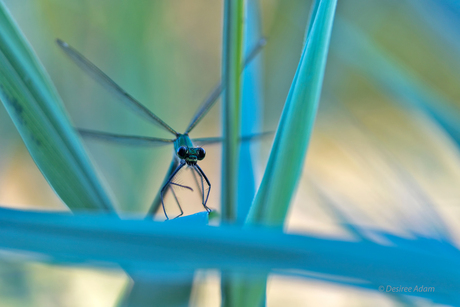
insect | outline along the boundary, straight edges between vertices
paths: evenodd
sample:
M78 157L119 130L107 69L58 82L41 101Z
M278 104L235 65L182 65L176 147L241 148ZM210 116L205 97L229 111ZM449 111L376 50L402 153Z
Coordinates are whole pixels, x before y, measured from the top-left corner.
M161 203L166 219L169 220L164 203L164 196L168 189L170 189L180 210L180 214L176 218L183 215L183 210L171 186L177 186L194 191L190 187L174 182L174 178L182 168L186 165L194 171L195 180L197 174L201 185L201 200L204 208L208 213L212 211L207 205L208 200L211 188L211 184L204 172L197 163L205 158L206 152L202 147L195 146L195 142L203 145L221 142L221 138L217 137L194 139L189 138L189 134L208 112L218 99L223 90L223 86L221 83L215 87L206 100L201 104L184 133L179 133L125 91L103 72L75 49L68 44L57 38L57 43L66 54L81 68L110 91L114 92L126 105L145 119L174 135L174 139L167 139L151 137L124 135L82 129L78 129L79 133L84 137L123 144L130 145L146 145L173 144L175 149L172 161L168 170L161 189L154 200L148 214L153 216ZM243 68L255 58L265 44L265 39L261 39L253 48L243 63ZM261 134L245 136L241 139L248 140L265 134ZM204 186L205 182L208 187L206 196Z

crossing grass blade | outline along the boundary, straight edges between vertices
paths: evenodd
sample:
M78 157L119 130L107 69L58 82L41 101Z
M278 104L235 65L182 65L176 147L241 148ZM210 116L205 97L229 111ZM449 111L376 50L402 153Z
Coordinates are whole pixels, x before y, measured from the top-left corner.
M263 179L247 218L247 224L261 224L282 227L292 198L299 181L320 97L329 43L337 0L318 0L313 3L311 18L306 30L307 34L301 58L285 104L272 149ZM245 275L233 275L232 290L233 306L243 305L250 306L261 306L266 286L266 278L263 274L258 277L249 278Z
M311 29L307 29L308 35L300 61L285 104L265 173L247 220L247 224L264 224L274 226L282 226L292 198L300 178L309 141L313 126L320 97L329 43L337 0L317 0L313 5L313 9L317 10L311 23Z
M408 293L415 296L427 298L439 303L458 306L460 299L457 291L460 286L459 261L460 250L446 242L414 236L409 239L367 229L362 231L389 241L383 245L370 240L357 242L307 236L284 234L273 229L259 228L244 229L223 225L219 227L154 222L141 220L122 220L111 216L52 213L24 212L18 210L0 209L0 248L20 251L36 260L60 264L84 264L96 266L120 265L135 272L151 272L160 275L167 269L187 271L199 268L228 269L253 273L277 270L273 272L292 274L293 270L299 274L318 273L339 284L347 284L378 292L378 285L421 286L434 287L435 291L424 291ZM161 300L147 304L163 306Z
M71 210L93 210L113 212L111 201L99 182L76 133L63 109L61 99L42 66L4 6L0 1L0 98L18 130L35 163L51 186Z

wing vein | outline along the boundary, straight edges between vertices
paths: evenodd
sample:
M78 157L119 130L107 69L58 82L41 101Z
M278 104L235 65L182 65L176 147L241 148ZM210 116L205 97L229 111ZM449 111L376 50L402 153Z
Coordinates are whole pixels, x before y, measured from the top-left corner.
M178 135L178 133L146 107L135 99L128 93L124 90L116 83L95 65L91 62L75 49L60 39L57 39L57 43L66 54L68 56L82 69L88 73L94 79L106 88L115 94L129 107L139 115L145 119L161 127L174 135Z

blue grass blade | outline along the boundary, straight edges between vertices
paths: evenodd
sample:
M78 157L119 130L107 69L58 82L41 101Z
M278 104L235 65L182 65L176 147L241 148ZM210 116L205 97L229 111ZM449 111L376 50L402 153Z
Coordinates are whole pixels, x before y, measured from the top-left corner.
M268 163L261 184L247 218L247 224L263 224L280 227L283 225L292 198L299 182L313 125L315 119L320 97L330 38L337 0L316 0L312 5L310 21L307 25L305 42L299 64L286 101L270 154ZM244 302L249 305L261 305L263 301L264 290L266 286L266 277L261 277L257 280L250 281L244 276L237 276L236 283L240 285L239 302ZM243 292L244 287L248 290Z
M241 66L243 62L243 34L244 0L224 0L223 52L222 83L224 89L222 100L222 123L223 131L222 154L222 180L221 201L222 219L225 221L234 221L236 218L237 198L237 194L239 139L241 99Z
M307 29L308 35L300 61L285 104L265 173L248 217L248 223L262 223L272 225L281 226L284 222L285 217L300 177L320 97L330 38L336 4L336 0L324 0L317 4L313 3L313 8L317 10L311 29Z
M204 211L205 212L200 212L190 215L180 217L176 219L165 221L165 223L169 223L183 225L205 225L207 224L209 220L209 216L208 212Z
M261 108L263 99L262 94L262 58L258 57L243 71L242 101L241 112L241 136L254 134L261 131L262 112ZM256 191L254 158L258 156L256 145L254 142L242 142L240 146L238 170L238 183L237 222L242 225L246 219ZM250 52L251 47L257 44L262 35L260 27L260 14L258 1L252 0L246 2L246 14L247 14L244 32L245 32L244 52L246 57Z
M311 11L310 9L310 14L307 26L307 30L305 32L303 46L304 49L306 44L307 44L308 38L309 37L315 21L315 19L317 15L319 6L321 2L322 1L314 1L312 4Z
M435 287L435 292L413 292L408 294L430 299L438 303L458 305L460 301L458 290L460 286L460 251L452 245L428 238L418 237L407 239L380 232L374 233L390 240L392 244L382 245L369 241L354 242L287 234L272 229L252 228L244 229L228 226L217 227L163 223L141 220L121 220L115 217L98 215L76 215L57 213L42 213L5 209L0 209L0 249L26 253L35 260L64 264L85 264L95 266L120 265L134 272L155 272L159 275L166 270L185 271L201 268L213 268L258 273L273 270L301 270L298 272L327 274L339 278L354 278L371 285L418 286ZM375 291L379 288L369 288Z
M48 182L68 207L74 210L96 210L113 212L112 205L109 199L98 180L86 154L63 108L62 103L54 87L39 61L5 8L0 1L0 98L21 136L34 161Z

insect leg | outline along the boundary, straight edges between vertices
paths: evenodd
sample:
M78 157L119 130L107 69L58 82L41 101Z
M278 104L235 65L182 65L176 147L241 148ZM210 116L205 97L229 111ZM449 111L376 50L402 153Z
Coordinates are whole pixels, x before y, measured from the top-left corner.
M211 188L211 185L208 179L200 167L196 164L195 167L195 169L199 172L202 177L202 179L204 178L209 188L207 192L206 198L203 202L203 205L206 210L208 213L212 211L211 210L210 208L206 206L209 196ZM202 189L203 193L204 196L204 189Z
M183 215L183 211L181 207L178 199L175 193L173 188L170 185L170 190L174 197L179 208L181 213L177 216L174 218L177 218Z
M204 203L204 190L203 179L201 175L198 170L194 167L193 168L194 172L193 170L192 172L195 182L197 186L201 191L202 197L202 203ZM198 181L196 174L198 174L201 180L201 187L200 184Z
M181 162L169 178L167 182L162 188L160 194L162 207L165 215L166 219L169 220L169 217L167 216L164 204L164 194L167 188L170 184L172 180L177 173L177 172L186 164Z
M147 214L146 219L151 219L157 211L161 204L161 190L160 190L153 201L151 206ZM163 181L162 186L162 187L166 185L171 177L171 176L175 171L179 165L179 160L175 157L173 157L172 161Z
M173 185L183 188L188 189L193 192L193 189L191 187L183 185L173 182L168 182L172 185Z

